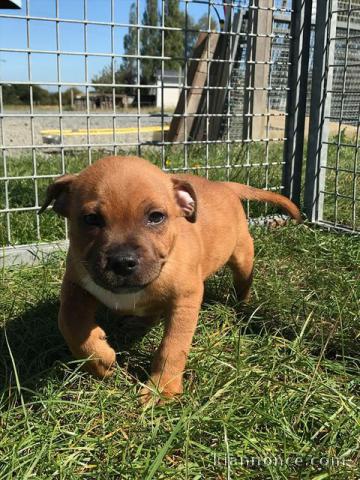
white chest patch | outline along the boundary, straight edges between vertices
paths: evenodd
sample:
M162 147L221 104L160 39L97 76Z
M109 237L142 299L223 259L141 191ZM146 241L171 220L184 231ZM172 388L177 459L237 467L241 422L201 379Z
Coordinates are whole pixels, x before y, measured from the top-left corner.
M141 316L145 314L144 309L140 305L140 304L146 295L144 291L140 291L135 293L114 293L96 284L87 273L81 280L83 288L91 294L107 307L113 310L128 312Z

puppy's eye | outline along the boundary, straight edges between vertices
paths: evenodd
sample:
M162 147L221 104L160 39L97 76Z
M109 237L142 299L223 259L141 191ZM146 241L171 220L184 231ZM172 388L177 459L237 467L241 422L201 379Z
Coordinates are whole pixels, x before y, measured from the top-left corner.
M88 214L83 216L84 223L89 226L95 226L99 227L103 225L103 221L101 216L97 214Z
M164 213L156 211L152 212L148 215L148 224L153 225L159 224L163 222L166 219L166 215Z

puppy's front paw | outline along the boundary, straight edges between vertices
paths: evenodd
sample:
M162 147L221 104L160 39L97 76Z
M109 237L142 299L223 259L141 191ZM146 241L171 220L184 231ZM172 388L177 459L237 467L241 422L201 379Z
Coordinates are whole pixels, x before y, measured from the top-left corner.
M182 380L174 379L166 381L162 378L155 377L151 377L147 383L140 391L140 395L139 400L142 405L161 405L166 403L170 401L175 397L182 394L183 390L182 385Z
M102 341L102 344L97 345L97 348L92 350L88 355L89 358L84 365L85 369L94 376L102 378L111 376L114 372L116 364L116 353L106 342Z
M90 359L84 364L84 368L90 373L95 376L101 378L112 376L115 370L115 365L116 355L113 351L114 354L112 360L96 359Z

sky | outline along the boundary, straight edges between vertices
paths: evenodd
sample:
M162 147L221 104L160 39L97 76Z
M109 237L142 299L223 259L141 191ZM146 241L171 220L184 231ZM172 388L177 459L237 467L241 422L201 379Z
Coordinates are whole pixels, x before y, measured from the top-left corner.
M27 53L8 52L0 51L0 81L10 83L18 81L28 81L28 64ZM26 20L19 18L6 18L0 17L0 48L22 49L27 48L27 41ZM44 87L52 91L56 88L47 86L46 82L57 81L57 61L56 54L31 53L31 80L42 82ZM56 22L50 21L31 20L29 24L30 42L30 48L52 51L56 51ZM59 34L60 50L70 52L75 51L84 52L84 26L80 24L63 23L59 22ZM27 2L30 16L56 18L56 0L22 0L22 8L18 10L10 10L0 9L0 14L9 14L17 17L26 15ZM87 30L87 51L94 53L111 53L111 30L110 26L88 25ZM85 82L85 61L83 56L61 55L60 62L61 82ZM111 0L87 0L87 16L89 20L111 22ZM84 19L84 0L58 0L59 17L63 19ZM130 7L133 0L114 0L114 22L124 24L128 23ZM88 56L88 78L90 79L110 63L110 58L101 56L95 57ZM114 53L123 54L123 39L128 29L120 26L114 28ZM207 12L207 5L194 3L189 0L188 5L188 14L197 19ZM141 18L146 3L145 0L139 0L139 5L141 12ZM185 2L180 2L183 9Z
M28 54L23 52L6 52L1 49L27 49L27 38L26 19L18 18L27 14L27 10L32 17L47 17L51 19L56 17L56 4L58 4L59 18L84 20L84 1L86 2L88 20L107 22L111 22L111 0L22 0L22 8L18 10L0 10L0 81L8 83L23 81L29 81ZM29 27L30 48L36 50L46 50L51 53L31 53L31 80L35 82L41 82L44 87L53 92L57 88L49 86L45 82L56 82L58 73L57 66L57 55L53 53L56 49L56 22L52 21L30 20ZM84 52L84 24L59 22L59 49L68 52ZM60 81L70 83L85 83L85 61L84 56L78 56L61 54L59 59L60 69ZM87 25L87 51L94 53L111 53L111 27L102 25ZM121 24L128 24L130 7L134 0L113 0L114 6L114 22ZM208 6L206 0L180 0L181 9L187 3L188 14L196 20L208 12ZM100 56L88 56L88 77L89 81L111 62L110 57ZM114 29L114 53L123 54L123 39L129 28L117 25ZM146 0L139 0L140 17L141 19L146 4ZM219 14L223 18L223 6L216 6ZM282 0L273 0L278 8L283 4ZM249 0L239 0L239 5L246 5ZM2 14L13 15L17 18L3 18ZM212 16L216 19L216 14L212 10ZM162 2L158 0L159 8ZM122 62L119 57L117 63Z

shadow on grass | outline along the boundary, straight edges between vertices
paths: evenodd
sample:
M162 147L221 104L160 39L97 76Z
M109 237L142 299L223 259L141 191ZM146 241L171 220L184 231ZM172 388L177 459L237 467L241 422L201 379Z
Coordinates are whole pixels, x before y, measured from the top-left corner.
M47 384L48 378L57 379L61 382L64 377L64 368L60 365L73 359L57 327L58 300L54 297L30 307L24 313L17 315L9 313L10 321L0 328L0 389L16 388L17 380L24 389L24 397L31 398L32 394ZM287 311L286 321L279 305L264 305L254 299L248 304L239 303L236 299L232 285L231 276L225 270L205 285L204 309L217 305L221 307L217 316L220 322L227 321L223 308L231 310L235 315L235 320L231 320L234 328L238 327L241 335L279 335L289 340L293 340L298 337L308 312L299 313L300 305L293 312ZM135 379L144 382L149 373L152 354L159 342L158 332L147 336L144 344L139 347L140 343L150 330L144 323L133 317L121 318L104 309L99 309L98 322L108 335L109 342L118 353L117 362L123 368ZM326 342L327 335L333 336L333 332L328 331L326 335L320 331L310 330L304 338L308 343L309 353L316 355L321 352L327 359L354 353L354 345L350 338L341 342L332 340ZM213 322L212 316L217 314L215 309L206 321ZM326 349L322 351L325 341ZM212 328L217 328L215 322Z
M68 352L58 329L56 316L58 308L57 302L49 300L31 307L19 316L14 315L13 319L0 327L0 349L2 353L0 363L0 386L16 385L17 377L21 386L32 388L49 373L49 369L53 366L54 362L68 358Z
M229 272L225 269L205 284L204 306L221 305L235 313L234 327L238 326L241 335L278 336L290 341L294 341L300 338L302 343L306 345L308 353L314 356L321 356L329 360L340 359L345 362L345 356L352 360L358 358L358 339L355 333L355 326L344 332L341 324L341 320L336 311L332 316L323 310L323 305L320 301L315 304L309 303L305 297L293 299L285 305L271 300L271 296L264 302L264 297L256 298L253 291L248 303L241 303L237 300ZM304 325L310 317L312 319L303 332ZM219 318L226 320L226 314Z
M55 300L47 300L28 309L22 314L0 327L0 390L19 385L26 390L24 396L31 396L32 391L36 392L46 381L50 377L63 378L64 372L60 365L73 359L69 350L57 326L57 315L60 304ZM108 334L108 340L112 347L118 352L117 361L121 367L125 367L129 374L142 382L147 377L150 366L151 354L141 354L136 346L150 330L144 323L135 318L121 318L107 311L100 309L98 316L98 323Z
M12 319L0 327L0 390L16 389L18 383L23 389L23 397L30 401L33 394L48 384L49 379L59 382L63 381L65 373L62 364L70 362L74 360L57 326L57 316L59 308L59 300L54 297L30 306L23 313L7 312L7 316ZM141 382L145 381L149 374L152 356L160 341L160 332L156 330L155 334L147 335L151 328L140 319L135 317L120 317L104 308L100 308L97 317L97 322L104 330L108 336L108 341L118 354L117 359L118 365L123 368L135 379ZM229 301L225 298L229 292L230 288L223 288L232 284L230 278L226 274L217 280L207 283L204 304L225 304ZM231 306L243 313L243 306L236 305L235 296ZM75 369L79 366L75 362L71 368ZM143 345L139 345L146 335Z

